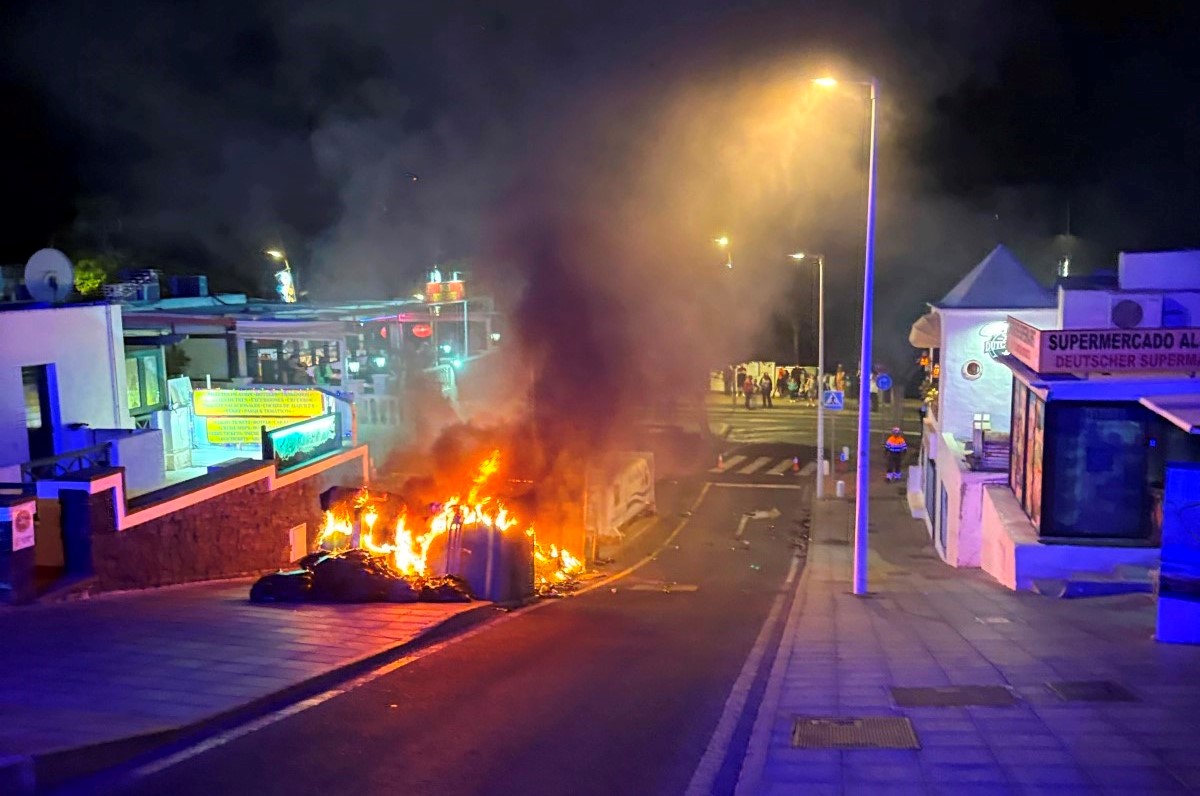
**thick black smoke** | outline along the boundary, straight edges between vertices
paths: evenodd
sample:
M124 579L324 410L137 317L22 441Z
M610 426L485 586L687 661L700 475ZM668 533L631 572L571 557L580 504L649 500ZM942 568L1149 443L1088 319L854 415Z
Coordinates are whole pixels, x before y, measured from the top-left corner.
M4 95L22 110L4 152L15 178L6 194L5 259L18 260L47 241L78 249L114 248L146 265L210 272L218 286L253 287L266 275L261 248L282 244L313 297L406 295L432 262L470 258L474 278L527 294L516 310L521 337L537 367L530 380L540 414L574 407L591 422L621 417L630 405L690 389L692 371L733 357L790 355L791 337L760 339L777 313L804 326L804 351L812 352L810 278L782 257L798 248L827 254L831 360L856 358L862 243L864 108L851 99L814 98L804 78L827 70L882 79L877 340L886 357L903 359L907 324L1002 239L1047 279L1059 246L1093 237L1102 261L1117 247L1185 245L1199 205L1186 119L1195 117L1195 59L1177 57L1190 29L1179 3L1151 2L1120 12L1094 12L1094 2L724 2L714 0L379 3L368 0L165 4L143 0L98 7L82 0L6 3L3 30ZM722 233L734 239L735 270L726 274L709 240ZM600 413L597 395L617 409Z

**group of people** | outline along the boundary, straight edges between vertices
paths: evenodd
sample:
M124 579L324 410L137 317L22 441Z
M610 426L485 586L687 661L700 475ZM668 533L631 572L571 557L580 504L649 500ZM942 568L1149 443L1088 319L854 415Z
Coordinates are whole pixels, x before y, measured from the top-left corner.
M816 406L824 390L846 390L848 378L843 366L839 364L835 372L818 379L816 375L799 366L777 368L774 378L768 373L764 372L757 378L749 374L744 366L728 366L724 373L725 394L731 396L735 406L740 396L744 400L746 409L752 409L754 397L758 395L762 408L773 408L773 397L789 399L793 403L803 403L809 406Z

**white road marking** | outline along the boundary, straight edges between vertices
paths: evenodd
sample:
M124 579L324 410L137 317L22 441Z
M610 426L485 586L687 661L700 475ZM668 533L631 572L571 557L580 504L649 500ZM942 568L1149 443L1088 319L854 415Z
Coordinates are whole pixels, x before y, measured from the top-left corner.
M792 460L785 459L767 471L767 474L782 476L793 464Z
M711 468L709 472L718 473L724 472L734 467L746 458L744 455L734 455L724 460L723 464L717 467Z
M718 482L711 482L711 486L715 487L726 488L763 489L801 490L806 488L806 485L796 484L785 484L771 483L767 484L759 483L740 483Z
M784 582L784 585L789 585L793 582L799 566L800 558L797 556L793 556L792 562L787 576Z
M698 591L698 585L692 584L664 584L643 583L628 587L633 591L652 591L668 593L675 592L694 592Z
M752 474L768 463L771 459L771 457L759 457L747 466L739 471L742 474Z
M750 513L744 514L741 518L736 532L735 533L735 538L740 538L745 531L747 524L750 520L765 519L775 519L782 516L778 509L773 507L771 510L760 510Z
M811 475L815 472L817 467L816 462L808 462L800 471L799 476L807 476Z
M786 664L795 647L794 639L805 602L801 584L796 584L794 596L769 673L765 689L757 709L746 750L734 791L735 796L753 796L759 792L763 773L770 744L772 727L778 715L784 678L787 668Z
M740 717L745 709L753 682L764 657L769 640L780 619L786 592L781 592L776 598L762 627L725 702L721 716L685 792L686 796L707 796L711 793ZM789 583L799 559L793 558L793 571L788 572Z

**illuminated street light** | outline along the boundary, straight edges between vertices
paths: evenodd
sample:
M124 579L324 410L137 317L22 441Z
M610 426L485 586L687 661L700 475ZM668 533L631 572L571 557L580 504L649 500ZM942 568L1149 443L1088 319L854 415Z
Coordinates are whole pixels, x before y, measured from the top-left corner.
M820 254L797 252L788 256L799 262L804 260L815 261L818 268L818 356L817 415L817 477L815 494L817 499L823 498L825 473L824 468L824 389L825 367L824 266L824 256Z
M730 269L732 268L732 255L730 243L730 239L726 236L723 235L713 239L713 242L720 248L726 251L727 257L726 267Z
M869 90L869 137L868 188L864 264L862 332L859 383L859 407L855 499L853 594L860 595L867 594L869 549L868 540L869 475L868 466L870 438L870 389L872 362L872 328L876 202L878 81L873 78L868 81L855 81L855 85L867 86ZM840 84L833 77L823 77L811 81L822 88L834 88Z
M423 293L413 293L411 297L415 300L424 300L425 296Z
M284 267L275 273L276 291L284 303L296 303L297 297L295 282L293 273L285 253L278 249L266 249L263 253L277 262L282 262Z

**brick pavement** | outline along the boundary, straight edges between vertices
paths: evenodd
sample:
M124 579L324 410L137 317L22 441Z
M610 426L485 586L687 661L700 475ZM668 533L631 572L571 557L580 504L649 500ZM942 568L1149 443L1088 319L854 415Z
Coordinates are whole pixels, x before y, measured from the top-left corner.
M35 755L184 726L224 712L412 640L456 614L485 604L254 605L247 601L250 580L173 587L142 592L100 596L86 601L0 609L0 737L0 755Z
M1150 594L1068 600L1007 591L978 570L955 570L936 558L922 524L909 518L900 490L874 483L870 598L850 595L852 503L828 500L817 508L809 557L756 720L738 787L738 794L885 794L889 793L1088 794L1200 793L1200 648L1154 643L1154 603ZM850 749L792 749L789 740L795 715L836 717L907 716L916 730L921 750ZM1018 700L1012 707L896 707L890 686L996 685L1010 687ZM1109 680L1126 687L1137 699L1129 702L1067 702L1048 690L1047 681Z

